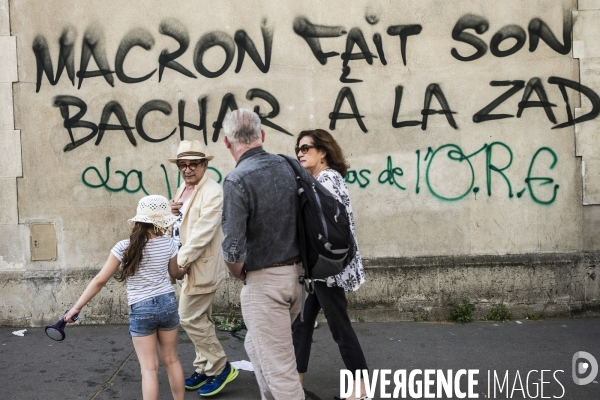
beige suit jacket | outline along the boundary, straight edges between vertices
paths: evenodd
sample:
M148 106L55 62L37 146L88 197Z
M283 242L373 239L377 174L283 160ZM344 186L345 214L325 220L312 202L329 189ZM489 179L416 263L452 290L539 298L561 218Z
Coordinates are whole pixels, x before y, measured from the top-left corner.
M181 283L184 293L190 295L211 293L215 291L227 275L227 268L223 258L221 246L223 239L223 234L221 226L221 221L223 201L223 191L221 186L205 174L194 190L189 200L189 204L180 228L180 234L182 245L178 254L178 264L182 266L190 266L189 273ZM185 189L185 183L177 189L174 200L178 200Z

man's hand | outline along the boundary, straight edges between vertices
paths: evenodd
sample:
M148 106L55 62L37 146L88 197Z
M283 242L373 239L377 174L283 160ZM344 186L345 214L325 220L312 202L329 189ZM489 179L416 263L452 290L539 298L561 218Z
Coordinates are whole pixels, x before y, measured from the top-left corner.
M169 202L170 208L171 206L171 211L173 215L178 216L180 215L180 208L182 207L183 203L181 202L175 202L174 200L170 200Z
M246 277L246 273L243 268L244 263L232 263L226 262L226 264L229 270L234 277L242 281L245 281Z

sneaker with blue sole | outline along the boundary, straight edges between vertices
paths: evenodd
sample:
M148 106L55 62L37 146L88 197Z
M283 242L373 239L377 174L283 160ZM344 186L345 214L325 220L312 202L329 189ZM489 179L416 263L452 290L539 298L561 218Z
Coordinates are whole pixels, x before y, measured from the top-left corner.
M207 381L208 380L208 376L204 374L201 374L197 372L194 372L190 377L185 379L185 389L190 390L196 390L203 386Z
M219 375L215 376L209 376L206 382L198 391L199 395L204 396L212 396L220 392L226 385L228 383L234 380L238 375L239 371L234 368L229 362L227 362L225 368Z

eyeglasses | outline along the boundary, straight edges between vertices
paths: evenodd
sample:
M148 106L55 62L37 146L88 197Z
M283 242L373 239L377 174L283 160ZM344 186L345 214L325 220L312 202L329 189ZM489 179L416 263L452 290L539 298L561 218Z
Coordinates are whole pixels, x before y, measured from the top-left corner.
M302 154L306 154L311 148L317 148L315 147L317 146L304 144L305 145L303 145L299 147L295 147L295 153L298 154L298 152L302 152Z
M205 164L204 160L200 162L196 163L183 164L185 163L178 164L178 169L182 172L183 172L187 169L188 169L192 172L195 171L198 166L202 166L202 168Z

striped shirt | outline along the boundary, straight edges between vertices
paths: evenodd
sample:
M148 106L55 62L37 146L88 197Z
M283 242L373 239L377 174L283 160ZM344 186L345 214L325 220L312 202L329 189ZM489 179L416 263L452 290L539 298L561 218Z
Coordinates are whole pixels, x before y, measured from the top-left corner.
M148 240L143 251L143 256L137 272L132 276L127 279L127 288L128 304L131 305L150 298L175 291L174 287L171 284L167 275L169 260L178 254L178 246L172 238L164 236L160 236ZM125 251L129 245L130 240L126 239L117 243L110 252L121 262Z

